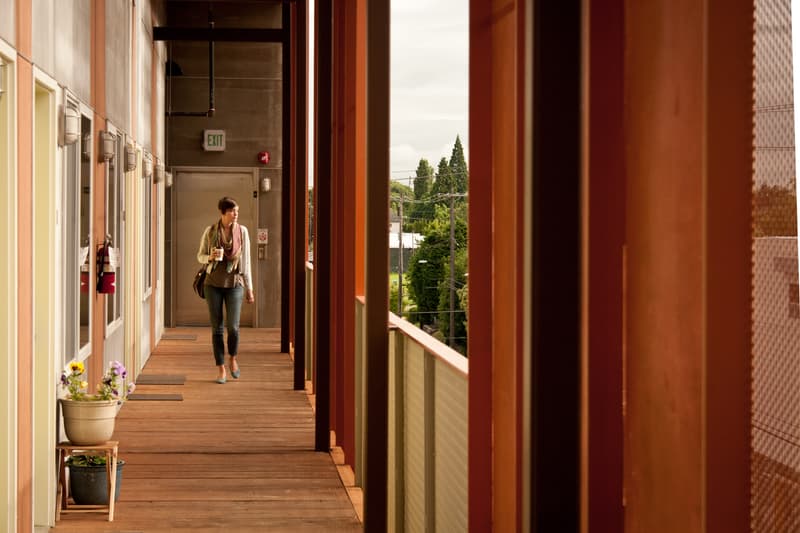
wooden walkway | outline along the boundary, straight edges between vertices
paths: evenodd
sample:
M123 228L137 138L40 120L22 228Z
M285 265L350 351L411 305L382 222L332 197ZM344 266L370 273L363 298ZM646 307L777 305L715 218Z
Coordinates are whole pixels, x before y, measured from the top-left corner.
M223 385L214 383L216 375L211 348L209 328L166 329L166 339L161 341L142 373L151 375L178 374L186 376L185 385L139 385L137 393L182 393L183 401L127 401L117 418L114 439L120 441L120 457L126 461L114 522L109 523L101 513L63 515L52 532L138 532L181 531L203 532L218 531L360 531L362 527L329 453L314 452L314 423L312 409L306 392L292 390L292 364L288 355L279 353L279 334L278 330L242 329L239 360L242 376ZM197 340L168 340L177 335L197 335Z

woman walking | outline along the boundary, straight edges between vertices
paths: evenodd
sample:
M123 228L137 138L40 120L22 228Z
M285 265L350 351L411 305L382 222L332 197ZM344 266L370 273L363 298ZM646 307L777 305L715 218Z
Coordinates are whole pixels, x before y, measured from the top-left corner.
M216 382L220 384L226 383L227 375L224 363L225 349L223 326L223 304L225 308L228 351L230 358L230 373L232 378L239 379L240 371L236 358L238 352L239 324L243 295L249 304L255 300L252 285L250 254L250 242L247 228L238 223L239 206L233 198L225 196L219 200L218 206L221 216L216 223L206 228L201 238L197 258L200 263L207 265L207 273L204 286L204 292L208 307L212 333L213 352L218 372Z

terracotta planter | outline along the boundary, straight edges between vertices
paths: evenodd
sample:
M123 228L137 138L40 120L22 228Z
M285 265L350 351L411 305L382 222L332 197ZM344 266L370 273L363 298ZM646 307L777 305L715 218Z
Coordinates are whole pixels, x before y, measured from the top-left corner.
M87 445L95 445L104 443L110 439L114 430L115 419L117 412L117 400L101 401L75 401L61 398L61 402L65 431L68 439L72 444Z

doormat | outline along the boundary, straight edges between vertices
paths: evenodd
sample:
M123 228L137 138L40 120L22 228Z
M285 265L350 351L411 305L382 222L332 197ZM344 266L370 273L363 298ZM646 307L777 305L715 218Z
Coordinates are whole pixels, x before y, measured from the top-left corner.
M144 374L137 377L136 382L137 385L183 385L186 379L184 375L147 374Z
M164 333L161 338L163 340L193 340L191 341L197 340L197 334L188 334L168 333Z
M132 393L127 396L127 400L154 401L183 401L183 397L182 394L167 394L145 393Z

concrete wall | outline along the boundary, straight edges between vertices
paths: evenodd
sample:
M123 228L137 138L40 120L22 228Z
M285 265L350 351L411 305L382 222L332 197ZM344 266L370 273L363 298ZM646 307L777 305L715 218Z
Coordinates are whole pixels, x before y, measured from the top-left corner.
M32 53L34 63L42 70L55 78L86 103L90 102L90 71L91 49L89 26L91 3L87 0L60 2L53 0L34 0L32 4ZM129 103L131 79L130 58L130 23L131 11L129 3L116 0L106 0L106 105L107 117L122 130L131 131ZM149 40L141 44L142 49L149 48ZM150 83L149 75L143 82ZM5 19L0 21L1 29ZM147 10L146 17L151 16Z
M280 169L282 165L281 148L282 68L281 45L276 43L243 43L217 42L215 46L215 114L213 118L174 117L169 124L168 150L170 165L187 166L257 166L256 154L264 149L270 151L272 159L267 169ZM167 79L167 111L207 111L209 106L208 57L208 44L201 42L173 42L171 48L171 60L180 67L182 74ZM280 5L247 7L239 4L235 6L238 16L229 15L223 4L215 7L214 18L216 27L280 27ZM180 4L175 7L170 6L167 14L169 24L192 27L207 27L208 12L191 4L187 7ZM226 152L204 152L201 146L203 129L226 129Z
M12 46L16 44L15 20L16 20L16 0L0 0L0 13L4 13L4 17L0 17L0 38L4 39Z
M217 28L281 28L281 9L279 3L263 2L259 5L243 5L247 2L217 2L213 7L213 19ZM171 24L186 27L206 27L208 23L208 11L205 7L203 2L192 2L194 6L169 6L169 15Z
M32 58L35 65L58 80L60 84L66 87L81 100L88 103L90 99L90 62L91 58L90 39L90 9L91 5L89 0L76 0L68 2L57 2L53 0L33 0L32 5ZM2 4L8 2L2 1L0 5L0 12L6 12ZM4 17L0 21L0 30L5 23Z
M88 103L91 97L91 31L90 0L75 0L71 2L54 2L54 20L59 22L55 25L55 34L54 68L55 78L77 96L82 101ZM34 40L40 31L48 31L42 28L36 29L43 21L38 21L34 18L33 24L34 30ZM34 61L38 63L39 58L34 57ZM48 57L42 57L42 61L46 61Z
M131 131L130 108L131 79L130 58L130 46L131 10L128 2L121 2L117 0L106 0L106 21L105 25L106 39L105 51L106 57L106 113L108 118L119 128L127 132Z
M55 9L54 0L34 0L32 4L32 18L33 22L32 35L32 52L34 61L38 67L53 76L55 72L54 68L55 62L55 28L54 24L55 18ZM60 27L59 31L64 31Z
M137 116L135 137L137 142L151 152L153 152L151 134L151 106L153 93L152 82L152 28L150 2L144 2L139 12L140 16L135 25L137 35L136 39L137 45L137 78L134 82L136 89L136 116Z
M268 169L282 168L281 145L281 111L282 107L281 56L281 45L272 43L236 43L220 42L215 45L215 114L212 118L174 117L169 123L169 149L170 163L174 165L241 166L257 166L257 152L267 150L272 154ZM172 61L182 68L183 75L170 77L167 84L167 104L173 112L205 112L209 109L208 44L195 42L175 42L172 46ZM202 145L203 129L226 129L226 150L222 152L203 152Z
M250 228L254 242L252 259L258 271L259 286L255 287L260 327L280 327L281 277L281 176L283 161L282 144L282 46L277 43L245 43L219 42L215 45L215 113L213 117L172 117L167 120L167 166L258 167L257 153L264 150L270 152L271 162L260 170L260 177L271 177L271 192L258 194L259 227L269 229L269 241L265 260L258 260L258 248L255 244L255 228ZM166 81L166 98L167 112L205 112L209 109L208 44L201 42L172 42L168 57L182 74L173 73ZM242 27L275 28L281 25L281 5L243 5L227 6L220 4L214 6L215 27ZM187 27L207 27L208 11L191 4L168 5L167 24ZM222 152L205 152L202 147L203 129L222 129L226 131L226 150Z

